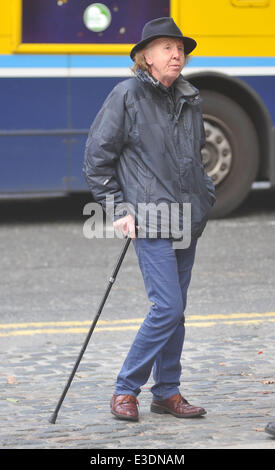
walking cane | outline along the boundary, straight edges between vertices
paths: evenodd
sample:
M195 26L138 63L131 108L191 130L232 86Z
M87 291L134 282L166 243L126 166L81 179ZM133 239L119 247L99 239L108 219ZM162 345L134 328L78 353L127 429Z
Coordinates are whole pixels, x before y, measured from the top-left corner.
M57 416L60 408L71 384L80 362L82 358L90 339L95 327L103 308L113 284L114 283L119 270L131 241L131 237L127 237L126 241L120 254L111 276L108 283L104 296L100 304L97 312L81 350L73 368L69 378L60 398L54 411L48 421L53 424L56 422Z

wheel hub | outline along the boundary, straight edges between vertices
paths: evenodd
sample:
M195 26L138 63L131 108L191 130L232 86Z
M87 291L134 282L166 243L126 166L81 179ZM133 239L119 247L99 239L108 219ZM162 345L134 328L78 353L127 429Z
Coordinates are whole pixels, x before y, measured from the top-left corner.
M208 174L212 179L215 186L221 183L226 178L230 171L232 166L232 149L229 141L226 135L223 124L218 121L210 121L208 117L204 116L204 125L206 137L206 142L205 146L202 150L202 158L205 169Z

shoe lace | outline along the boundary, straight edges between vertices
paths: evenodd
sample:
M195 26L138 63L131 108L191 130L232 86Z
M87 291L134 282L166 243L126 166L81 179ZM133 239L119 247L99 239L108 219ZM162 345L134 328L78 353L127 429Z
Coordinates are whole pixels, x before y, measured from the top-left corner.
M182 403L183 404L188 404L188 402L180 393L178 394L177 394L174 400L176 404L176 406L177 406Z
M124 395L118 402L119 405L123 403L130 403L132 402L139 405L139 403L136 397L131 395Z

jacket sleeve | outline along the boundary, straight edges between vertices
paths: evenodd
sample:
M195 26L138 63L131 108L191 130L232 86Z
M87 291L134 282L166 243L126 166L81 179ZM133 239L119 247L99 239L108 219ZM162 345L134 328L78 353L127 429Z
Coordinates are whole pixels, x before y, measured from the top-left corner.
M102 107L98 113L90 129L86 143L84 159L83 172L88 186L96 202L100 203L107 214L113 219L113 210L119 204L124 203L124 196L117 177L116 170L116 165L121 153L125 140L127 134L125 113L126 115L124 88L118 84L107 97ZM106 196L113 198L114 204L106 207Z
M212 201L212 204L213 206L216 201L215 190L215 187L212 178L208 175L206 171L204 169L204 177L205 183L209 193L210 193ZM206 140L204 125L202 115L201 116L201 151L204 146L205 146Z

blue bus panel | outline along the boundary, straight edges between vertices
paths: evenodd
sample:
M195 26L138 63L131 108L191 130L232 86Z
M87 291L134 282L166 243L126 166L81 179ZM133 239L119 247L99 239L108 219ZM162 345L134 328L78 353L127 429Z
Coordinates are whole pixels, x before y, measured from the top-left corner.
M0 55L0 99L2 111L0 115L0 152L1 160L0 183L0 193L15 192L63 192L88 190L82 174L82 164L88 129L107 95L119 81L127 79L130 75L131 59L125 56L63 55ZM275 125L275 107L274 80L275 58L248 58L194 57L187 66L186 73L192 68L192 73L207 70L214 70L233 75L232 71L234 67L234 74L251 87L263 101ZM237 74L242 68L242 75Z

